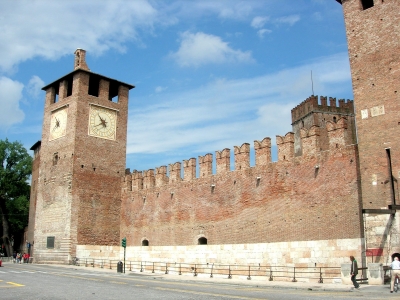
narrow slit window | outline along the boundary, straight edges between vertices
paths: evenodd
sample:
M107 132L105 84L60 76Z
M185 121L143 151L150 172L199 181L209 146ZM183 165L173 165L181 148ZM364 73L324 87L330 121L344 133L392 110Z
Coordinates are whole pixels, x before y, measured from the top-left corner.
M58 151L57 153L54 153L53 156L53 166L57 165L59 157L58 155Z

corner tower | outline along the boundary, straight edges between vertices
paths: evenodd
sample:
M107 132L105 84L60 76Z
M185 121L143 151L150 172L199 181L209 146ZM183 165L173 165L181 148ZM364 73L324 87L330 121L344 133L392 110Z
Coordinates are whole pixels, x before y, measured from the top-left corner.
M329 143L326 125L328 121L335 123L341 118L346 118L348 122L350 135L347 138L346 144L356 144L355 118L353 101L349 100L339 99L337 104L336 98L329 97L329 105L328 102L328 97L320 96L320 97L312 95L300 104L291 110L292 122L292 128L294 135L294 148L295 156L299 156L303 154L300 132L301 128L309 129L313 126L319 126L320 130L320 150L329 150Z
M68 262L76 253L77 245L118 245L119 240L121 191L120 184L125 171L128 101L129 91L134 86L91 72L85 62L85 50L79 49L75 51L74 71L47 85L42 89L46 92L42 133L35 219L29 224L30 228L34 226L33 257L38 262Z
M400 178L400 6L398 0L336 0L341 3L343 8L352 78L359 150L359 162L363 210L366 221L366 214L382 214L381 223L374 223L366 224L366 242L367 248L379 248L379 252L386 247L399 250L398 234L392 235L390 240L389 235L398 231L392 223L392 218L385 219L384 215L393 216L395 209L400 209L399 189L398 182Z

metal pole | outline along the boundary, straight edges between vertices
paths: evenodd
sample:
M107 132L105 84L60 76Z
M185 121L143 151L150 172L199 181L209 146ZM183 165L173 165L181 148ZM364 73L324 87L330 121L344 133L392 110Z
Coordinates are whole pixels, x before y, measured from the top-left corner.
M124 247L124 274L125 272L125 261L126 251L126 247Z
M294 274L293 276L294 276L292 280L292 282L297 282L296 277L296 269L294 266L294 272L293 270Z

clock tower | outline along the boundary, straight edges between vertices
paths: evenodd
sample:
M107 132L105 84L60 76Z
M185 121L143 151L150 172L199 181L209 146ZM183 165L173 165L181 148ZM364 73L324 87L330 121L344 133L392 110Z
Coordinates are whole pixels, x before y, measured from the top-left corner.
M134 86L91 72L86 63L84 50L78 48L75 52L74 70L42 88L46 92L38 177L34 220L30 221L29 230L33 232L33 255L36 262L68 262L75 256L77 247L81 245L118 245L120 238L121 179L125 172L128 104L129 91Z

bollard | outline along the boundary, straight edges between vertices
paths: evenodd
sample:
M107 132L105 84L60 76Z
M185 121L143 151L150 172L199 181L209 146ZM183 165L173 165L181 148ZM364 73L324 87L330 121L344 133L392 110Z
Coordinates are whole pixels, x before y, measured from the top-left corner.
M319 283L323 283L322 273L322 269L320 266L320 278L318 282Z
M122 261L119 261L117 264L117 273L123 273L123 265Z
M297 282L296 277L296 269L294 266L294 276L292 280L292 282Z
M272 268L270 268L270 274L269 281L273 281Z

